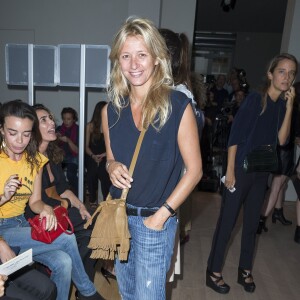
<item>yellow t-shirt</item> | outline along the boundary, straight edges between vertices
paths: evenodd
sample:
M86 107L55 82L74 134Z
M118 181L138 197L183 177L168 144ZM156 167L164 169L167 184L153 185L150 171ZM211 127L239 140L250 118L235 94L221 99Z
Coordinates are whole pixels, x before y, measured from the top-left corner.
M11 199L0 207L0 218L8 218L17 216L23 214L27 203L31 195L32 195L34 180L37 174L37 169L35 168L31 175L31 166L27 163L25 153L22 157L20 161L14 161L9 158L4 152L0 152L0 191L2 195L5 183L10 176L14 174L18 174L20 181L22 178L22 184ZM38 152L37 157L40 162L39 170L47 163L48 159L44 156Z

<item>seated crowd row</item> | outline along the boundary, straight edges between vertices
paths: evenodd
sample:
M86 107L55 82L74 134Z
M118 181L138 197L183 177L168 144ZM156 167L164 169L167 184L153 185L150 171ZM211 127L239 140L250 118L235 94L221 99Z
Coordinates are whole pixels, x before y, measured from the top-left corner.
M5 262L12 258L19 252L23 252L31 248L33 252L33 260L40 265L36 269L26 268L14 273L6 289L6 299L18 299L18 295L22 295L21 299L55 299L64 300L69 299L71 280L76 287L76 299L103 299L97 291L93 283L95 272L94 266L97 261L90 258L91 250L87 247L92 229L83 229L83 225L91 216L86 207L70 189L62 168L63 152L57 143L57 138L54 119L52 114L45 106L37 104L33 107L19 100L15 100L3 104L0 111L0 142L1 146L0 153L1 170L0 185L3 191L0 202L1 221L0 234L0 260ZM75 235L61 235L49 245L32 239L31 232L27 219L37 214L46 218L46 230L57 228L57 222L52 208L63 203L55 197L57 195L66 200L63 205L68 208L69 215L74 227ZM50 273L50 277L41 273L40 269L45 274Z

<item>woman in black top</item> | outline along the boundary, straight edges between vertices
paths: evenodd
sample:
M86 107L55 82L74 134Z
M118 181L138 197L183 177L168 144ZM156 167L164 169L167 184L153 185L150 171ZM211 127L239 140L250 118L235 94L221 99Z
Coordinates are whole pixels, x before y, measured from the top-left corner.
M297 222L296 227L294 238L295 242L300 244L300 157L298 157L298 159L295 170L296 176L293 176L292 178L294 186L295 189L297 194L298 200L296 204L296 217L297 215L296 222ZM295 100L297 103L298 118L297 119L297 127L299 130L300 126L300 81L299 81L294 84L296 94L296 98ZM300 134L296 135L295 143L299 148L300 146Z
M51 111L41 104L36 104L34 108L37 114L39 122L39 127L42 140L39 146L39 152L48 157L49 161L44 167L42 177L42 198L45 203L53 207L61 205L67 208L70 220L72 221L80 255L86 272L92 282L94 281L96 259L90 259L91 251L87 246L89 242L92 228L84 229L83 226L87 219L91 218L91 215L84 205L71 190L68 182L67 181L61 165L63 158L63 153L61 149L57 144L57 138L55 132L55 123ZM27 207L26 212L26 217L29 218L34 216L33 212Z
M108 194L111 183L107 172L105 167L106 163L106 152L104 138L101 126L101 112L103 108L108 102L101 101L96 104L91 121L87 124L86 129L86 134L85 151L87 155L86 159L87 179L89 194L89 201L91 206L97 206L98 203L97 198L98 180L100 180L102 192L104 200L105 200Z
M246 155L253 149L262 145L277 143L282 146L287 142L290 130L292 111L295 91L292 85L296 75L298 66L296 58L292 55L283 53L277 56L272 60L268 69L266 86L262 94L250 93L243 102L233 122L228 143L228 158L224 192L220 214L214 236L208 262L206 277L206 285L219 293L228 293L230 288L224 281L221 274L226 250L229 239L242 205L243 205L243 226L238 274L238 283L242 285L247 292L254 292L255 286L251 272L256 238L256 232L259 221L261 207L263 203L267 180L269 173L265 172L258 172L246 173L243 169L243 163ZM234 186L236 190L234 192L230 191Z
M64 107L61 113L61 117L63 121L61 125L57 127L57 134L59 145L64 151L64 159L62 164L66 171L66 175L71 187L73 192L78 196L78 155L79 147L78 149L79 137L79 127L77 123L78 119L77 112L73 108L69 107Z
M286 219L283 212L283 205L285 193L290 177L293 175L295 168L294 160L295 154L295 140L300 137L299 110L299 104L296 97L295 97L291 123L291 129L289 138L289 142L283 146L278 146L279 167L277 172L273 175L272 182L270 190L266 194L266 198L262 210L258 228L256 233L261 235L262 231L268 232L268 228L266 226L266 220L273 209L272 218L272 222L275 223L278 221L283 225L291 225L292 221ZM294 84L295 90L296 88Z

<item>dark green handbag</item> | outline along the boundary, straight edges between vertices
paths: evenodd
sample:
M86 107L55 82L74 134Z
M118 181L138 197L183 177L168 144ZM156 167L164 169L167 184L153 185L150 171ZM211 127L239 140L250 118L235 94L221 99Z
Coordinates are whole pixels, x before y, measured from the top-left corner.
M255 172L276 172L278 169L278 161L277 144L273 145L262 145L254 149L246 155L245 160L244 158L243 168L246 173Z

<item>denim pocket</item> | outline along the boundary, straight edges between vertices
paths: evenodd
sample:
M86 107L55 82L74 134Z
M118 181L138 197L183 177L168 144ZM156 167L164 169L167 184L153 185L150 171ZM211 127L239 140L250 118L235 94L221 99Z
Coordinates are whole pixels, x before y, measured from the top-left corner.
M160 230L153 229L146 226L144 222L148 217L143 217L142 220L143 226L150 231L160 233L158 232L162 232L166 230L167 228L168 223L169 223L171 218L168 218L166 222L164 224L162 229Z

